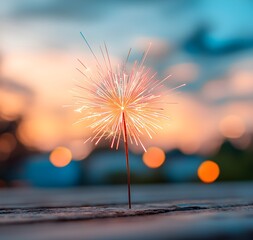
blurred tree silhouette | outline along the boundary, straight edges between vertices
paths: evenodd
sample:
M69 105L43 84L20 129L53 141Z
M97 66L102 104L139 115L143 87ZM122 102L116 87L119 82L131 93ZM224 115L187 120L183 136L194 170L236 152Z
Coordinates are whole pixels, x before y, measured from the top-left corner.
M229 142L224 142L220 150L217 154L217 155L212 158L219 164L221 172L220 175L219 180L223 181L224 180L253 180L253 173L252 175L253 167L253 153L252 142L251 145L245 150L240 150L236 148Z

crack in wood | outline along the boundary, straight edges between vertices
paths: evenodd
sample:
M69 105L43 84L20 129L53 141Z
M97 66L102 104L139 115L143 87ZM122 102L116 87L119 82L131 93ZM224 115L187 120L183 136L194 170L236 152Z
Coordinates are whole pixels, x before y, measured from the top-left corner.
M164 203L159 205L162 205L163 207L158 207L159 203L154 204L149 204L135 205L133 209L131 210L126 209L124 205L100 205L96 206L64 207L38 207L18 208L0 209L0 225L32 224L39 223L57 222L76 221L84 221L97 219L114 218L145 216L160 214L176 214L182 212L188 212L195 213L193 212L216 211L223 211L234 210L240 208L253 208L253 203L243 204L237 204L219 205L209 204L209 206L201 206L193 205L181 206L166 204L168 205L164 207Z

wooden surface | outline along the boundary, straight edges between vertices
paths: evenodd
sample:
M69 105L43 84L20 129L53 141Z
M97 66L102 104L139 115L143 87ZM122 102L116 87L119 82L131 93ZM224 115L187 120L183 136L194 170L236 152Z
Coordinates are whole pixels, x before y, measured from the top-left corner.
M59 239L63 240L88 239L214 239L253 239L253 183L226 183L210 185L196 184L164 185L132 186L133 209L127 210L127 186L87 187L72 189L10 189L0 190L0 240L6 240Z

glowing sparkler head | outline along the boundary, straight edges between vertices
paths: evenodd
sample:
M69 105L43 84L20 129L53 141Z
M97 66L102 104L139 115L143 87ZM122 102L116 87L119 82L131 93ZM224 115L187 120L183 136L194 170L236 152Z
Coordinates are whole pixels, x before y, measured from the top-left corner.
M75 123L80 123L85 122L92 132L92 136L86 140L98 144L102 138L106 139L110 139L110 144L111 148L115 147L118 149L121 137L125 142L127 137L131 144L141 145L146 152L142 139L147 136L151 138L158 130L163 128L160 125L161 119L168 119L164 112L165 104L164 95L160 92L163 82L167 80L169 76L160 81L156 79L156 73L152 73L150 69L145 67L144 63L148 53L150 46L144 54L140 62L135 61L132 67L128 70L127 63L131 50L129 52L126 61L122 64L115 67L112 66L106 45L102 49L100 46L102 61L99 60L90 47L83 35L82 35L90 50L96 62L97 68L95 71L87 71L88 68L82 61L78 60L82 67L79 71L82 75L82 79L76 84L74 104L76 111L84 115Z

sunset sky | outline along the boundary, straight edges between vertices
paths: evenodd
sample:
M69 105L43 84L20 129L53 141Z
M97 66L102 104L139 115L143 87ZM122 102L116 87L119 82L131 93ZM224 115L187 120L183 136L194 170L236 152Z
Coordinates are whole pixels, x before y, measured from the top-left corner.
M89 136L89 132L84 125L71 125L81 116L72 109L61 107L71 102L71 95L69 91L73 86L74 79L81 77L76 70L78 66L77 58L82 60L93 69L93 60L79 33L81 30L87 38L95 52L99 54L99 46L105 41L108 46L112 60L116 64L124 59L130 47L134 48L130 63L141 57L142 52L148 47L149 41L153 44L146 64L158 73L158 80L172 73L171 78L166 82L165 87L172 88L183 83L188 84L168 97L168 101L177 102L168 109L168 115L172 120L168 123L161 122L165 129L158 133L152 141L146 140L146 146L158 146L165 150L179 149L186 154L197 153L208 155L218 150L224 139L228 139L238 148L246 148L250 142L250 136L253 132L253 28L252 1L229 0L229 4L224 4L225 1L188 1L184 0L176 1L99 1L19 0L1 1L0 18L0 115L3 119L11 120L23 116L17 132L18 138L26 145L44 151L50 151L58 146L65 146L72 150L74 158L83 158L91 152L92 146L88 144L83 147L83 140ZM134 147L132 151L143 151Z

